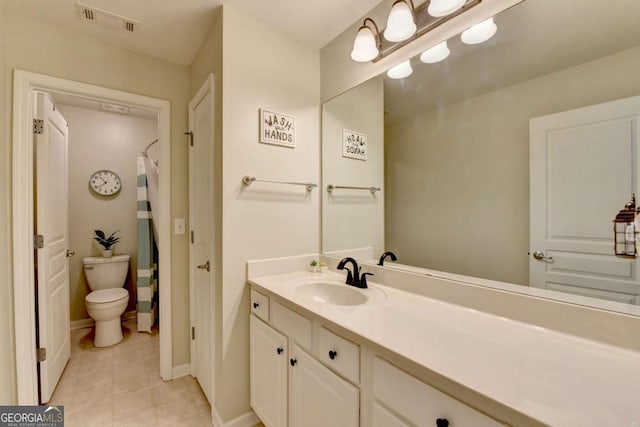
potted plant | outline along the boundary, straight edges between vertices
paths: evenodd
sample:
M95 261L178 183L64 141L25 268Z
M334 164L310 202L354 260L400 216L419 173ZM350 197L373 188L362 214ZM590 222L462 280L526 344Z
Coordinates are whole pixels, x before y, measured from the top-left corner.
M318 263L314 258L310 263L309 266L309 271L312 272L316 272L316 270Z
M325 262L320 262L318 268L318 272L323 273L324 273L328 271L328 264Z
M106 235L102 230L94 230L96 237L93 238L103 247L102 253L104 258L110 258L113 253L112 247L121 239L115 236L119 231L118 229L107 238Z

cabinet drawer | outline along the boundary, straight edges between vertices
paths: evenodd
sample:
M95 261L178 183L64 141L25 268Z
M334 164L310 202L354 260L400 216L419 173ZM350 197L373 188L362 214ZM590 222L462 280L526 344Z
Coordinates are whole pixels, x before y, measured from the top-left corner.
M269 321L269 297L251 288L251 311L255 314L262 319L267 322Z
M359 346L335 334L322 326L319 333L319 359L332 369L341 374L347 379L355 384L359 383L360 353Z
M374 397L376 402L399 414L412 425L435 425L437 418L446 418L451 426L500 427L504 425L420 381L381 359L376 357L374 361ZM383 412L374 410L374 417L380 416ZM381 422L374 421L374 425L381 425Z
M270 317L270 321L271 325L292 339L305 349L310 350L311 346L311 321L306 318L282 305L276 301L273 301L271 306Z

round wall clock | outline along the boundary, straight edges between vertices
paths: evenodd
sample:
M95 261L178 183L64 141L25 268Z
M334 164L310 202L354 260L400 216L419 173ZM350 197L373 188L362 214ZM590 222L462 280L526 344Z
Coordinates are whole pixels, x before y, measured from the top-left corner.
M89 181L89 186L93 192L99 195L106 196L114 196L120 192L122 186L121 181L117 174L115 172L108 170L99 170L92 174Z

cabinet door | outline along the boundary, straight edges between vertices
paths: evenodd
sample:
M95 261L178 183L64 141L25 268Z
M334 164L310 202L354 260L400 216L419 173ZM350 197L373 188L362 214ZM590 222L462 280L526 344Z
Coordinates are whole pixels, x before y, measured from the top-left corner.
M291 353L289 357L290 369L290 398L289 403L290 427L357 427L359 423L359 390L355 387L335 374L313 358L298 346L293 343Z
M373 409L373 427L411 427L411 426L398 418L388 410L377 402L374 402Z
M250 315L250 383L251 405L260 420L268 427L287 427L287 338L258 319L255 315Z

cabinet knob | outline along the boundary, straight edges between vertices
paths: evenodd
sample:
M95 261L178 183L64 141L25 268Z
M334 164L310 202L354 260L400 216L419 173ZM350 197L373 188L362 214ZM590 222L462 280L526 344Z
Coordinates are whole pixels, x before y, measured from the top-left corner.
M295 358L291 358L293 359L290 359L290 364L292 367L296 365L297 364L297 360Z
M279 355L283 353L283 349L282 347L278 347L277 350L277 354Z
M330 350L328 354L330 359L333 360L337 357L337 352L332 350Z
M253 308L256 309L260 306L260 304L256 302L253 303Z
M445 418L440 418L436 419L436 426L439 427L448 427L449 425L449 421Z

